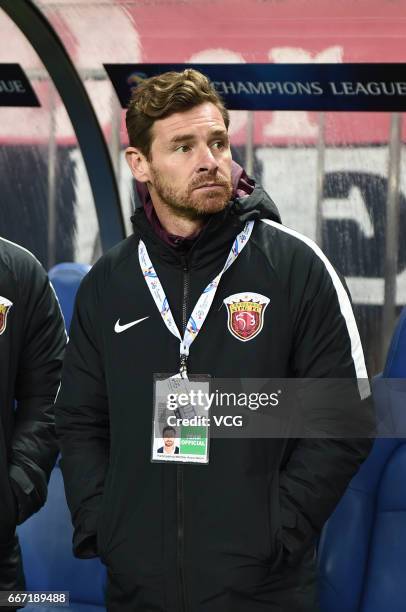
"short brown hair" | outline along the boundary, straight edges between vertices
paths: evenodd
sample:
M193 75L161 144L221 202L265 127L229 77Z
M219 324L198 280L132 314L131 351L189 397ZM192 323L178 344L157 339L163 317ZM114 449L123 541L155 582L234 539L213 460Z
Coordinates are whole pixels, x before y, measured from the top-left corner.
M226 128L229 128L229 114L221 98L205 75L193 69L186 69L181 72L172 71L148 78L140 83L133 91L126 115L126 124L130 145L138 148L149 159L152 140L152 127L154 122L177 112L182 112L206 102L210 102L217 106L223 117Z

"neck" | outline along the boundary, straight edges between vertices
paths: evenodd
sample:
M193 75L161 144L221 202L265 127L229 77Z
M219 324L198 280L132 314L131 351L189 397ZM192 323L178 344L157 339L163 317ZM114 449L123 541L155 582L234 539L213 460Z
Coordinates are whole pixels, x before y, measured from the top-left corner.
M157 216L163 228L170 234L187 238L193 235L204 226L204 219L190 219L178 216L165 204L159 201L153 200L153 205Z

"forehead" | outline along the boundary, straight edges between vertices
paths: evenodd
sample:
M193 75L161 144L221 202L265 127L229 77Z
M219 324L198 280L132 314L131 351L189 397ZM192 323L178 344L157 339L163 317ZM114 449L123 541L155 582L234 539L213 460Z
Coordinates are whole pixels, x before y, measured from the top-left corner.
M198 134L220 129L226 130L223 118L221 112L213 103L208 102L194 107L189 110L175 113L163 119L158 120L154 122L152 132L153 138L162 141L168 141L177 135L185 132Z

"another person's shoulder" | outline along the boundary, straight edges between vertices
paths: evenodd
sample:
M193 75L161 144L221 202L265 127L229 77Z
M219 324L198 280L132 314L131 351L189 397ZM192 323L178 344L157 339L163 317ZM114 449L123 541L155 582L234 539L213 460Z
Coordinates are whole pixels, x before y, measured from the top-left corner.
M34 283L35 279L45 279L47 276L43 267L34 254L24 247L2 237L0 237L0 265L3 269L7 269L17 283L30 282Z

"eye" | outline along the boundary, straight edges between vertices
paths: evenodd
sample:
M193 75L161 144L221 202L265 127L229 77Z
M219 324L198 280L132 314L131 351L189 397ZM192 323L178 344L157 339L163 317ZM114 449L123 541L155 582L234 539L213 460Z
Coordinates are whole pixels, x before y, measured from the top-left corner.
M215 141L212 146L219 150L221 150L225 148L226 146L225 142L223 141Z
M178 147L174 150L184 153L185 153L192 149L191 148L189 145L182 145Z

